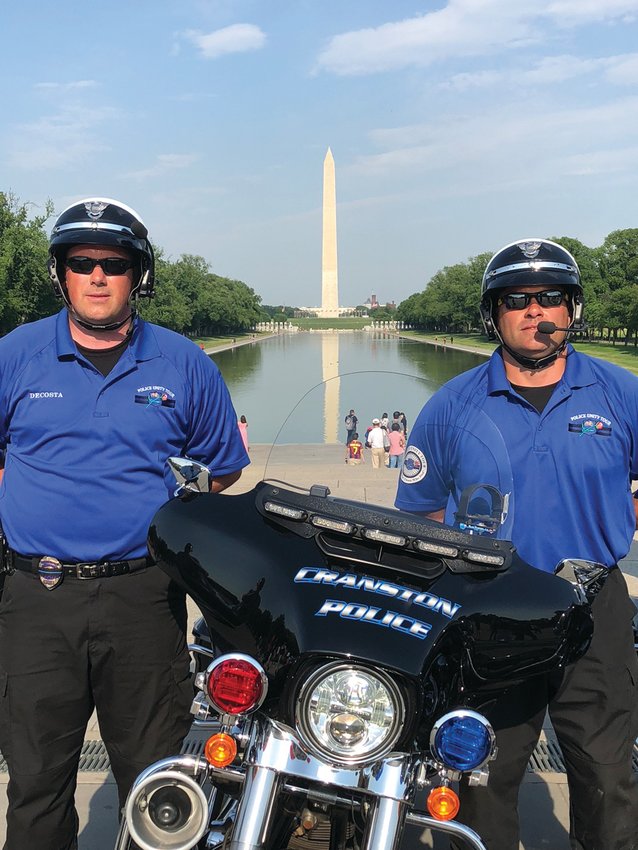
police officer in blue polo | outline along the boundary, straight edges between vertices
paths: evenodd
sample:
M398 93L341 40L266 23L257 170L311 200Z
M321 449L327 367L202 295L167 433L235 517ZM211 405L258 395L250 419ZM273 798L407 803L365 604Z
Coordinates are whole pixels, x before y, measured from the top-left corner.
M248 461L229 394L216 366L202 351L180 335L143 321L136 312L139 300L154 295L154 257L147 230L139 215L125 204L106 198L90 198L71 205L57 218L50 241L49 276L64 306L57 315L18 328L0 340L0 452L5 451L5 469L0 491L0 518L6 542L4 593L0 605L0 747L9 767L6 850L66 850L77 847L77 817L74 805L76 776L86 725L95 707L122 804L133 780L146 765L177 750L189 728L192 693L186 638L186 599L148 557L145 539L152 516L175 488L164 468L167 456L184 455L205 463L212 470L212 491L221 491L237 480Z
M606 567L605 582L593 603L594 637L587 653L563 673L515 689L484 709L497 730L498 754L486 788L462 788L460 818L477 830L490 850L519 850L518 791L530 756L538 740L547 706L563 753L570 790L571 816L570 838L572 850L628 850L638 847L638 789L631 765L633 742L637 734L638 666L634 652L631 621L635 610L617 562L627 554L636 528L636 503L630 490L630 479L638 477L638 379L623 369L579 353L567 342L568 332L583 329L583 293L577 261L560 245L544 239L526 239L507 245L489 260L482 282L481 314L487 334L501 343L487 363L451 379L423 408L412 431L395 506L443 521L455 511L454 479L469 471L451 468L446 442L461 417L471 432L473 420L486 414L501 433L512 466L514 509L512 538L521 556L536 568L551 572L563 558L593 559Z

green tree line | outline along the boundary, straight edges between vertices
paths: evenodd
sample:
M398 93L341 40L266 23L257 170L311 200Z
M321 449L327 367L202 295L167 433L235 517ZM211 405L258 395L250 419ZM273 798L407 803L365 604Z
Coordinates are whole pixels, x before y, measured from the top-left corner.
M586 302L586 317L590 337L638 343L638 228L612 231L600 247L590 248L577 239L570 237L549 237L572 253L580 268ZM437 272L426 285L424 290L413 294L397 307L397 318L424 330L440 332L470 332L481 327L479 308L482 274L492 254L488 252L471 258L467 262L445 267Z
M205 258L184 253L177 261L168 260L158 246L156 252L156 294L154 299L141 302L141 312L147 319L179 332L196 337L245 331L250 330L257 322L269 319L261 307L261 298L245 283L213 274ZM48 203L42 213L31 215L30 205L20 202L13 194L0 192L0 336L19 325L50 315L60 309L61 303L55 296L47 274L48 237L44 226L53 213L53 205Z
M251 329L258 321L283 320L294 314L295 308L262 306L261 297L243 282L215 275L204 257L184 253L176 262L166 258L161 248L156 247L156 298L142 303L141 312L148 319L187 335L202 336L239 332ZM13 194L0 192L0 336L20 324L49 315L59 309L61 303L55 297L46 272L48 238L45 226L54 211L50 202L41 213L32 214L29 204L21 203ZM574 255L580 267L586 299L586 314L590 336L638 343L638 228L611 232L600 247L591 248L572 237L553 238ZM389 316L429 331L442 332L469 332L481 326L478 308L482 275L491 253L487 252L438 271L420 292L414 294L400 304L395 314ZM375 318L386 318L377 312Z

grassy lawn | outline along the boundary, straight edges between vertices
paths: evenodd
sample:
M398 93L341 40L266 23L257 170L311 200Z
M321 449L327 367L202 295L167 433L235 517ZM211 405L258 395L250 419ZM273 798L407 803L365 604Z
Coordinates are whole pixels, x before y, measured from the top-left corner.
M238 333L211 337L201 337L193 338L193 342L197 345L203 344L206 349L243 341L254 337L258 338L267 334L256 332L249 332L245 333L237 332Z
M575 341L574 347L583 353L600 358L625 368L638 376L638 349L632 344L626 347L621 343L615 346L604 342ZM484 335L477 334L453 334L454 345L465 346L469 348L483 350L488 353L494 350L495 343L487 341ZM414 331L403 331L403 335L433 342L437 337L439 342L443 341L444 335L440 334L419 333ZM445 340L450 343L450 335L445 335Z

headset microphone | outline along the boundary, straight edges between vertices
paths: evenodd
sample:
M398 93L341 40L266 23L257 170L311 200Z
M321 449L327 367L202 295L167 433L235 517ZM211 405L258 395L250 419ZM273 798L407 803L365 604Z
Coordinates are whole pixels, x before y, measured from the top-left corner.
M571 327L567 328L561 327L557 327L554 322L546 321L540 321L537 326L537 331L543 334L550 335L557 331L569 333L577 333L582 332L585 328L575 328Z

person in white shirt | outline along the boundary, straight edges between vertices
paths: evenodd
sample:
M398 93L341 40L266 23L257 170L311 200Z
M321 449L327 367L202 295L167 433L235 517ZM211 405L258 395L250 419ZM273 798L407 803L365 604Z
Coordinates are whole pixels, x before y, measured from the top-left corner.
M380 420L375 417L372 421L373 427L367 436L367 440L371 447L372 465L372 469L378 469L385 465L385 441L387 438L387 434L380 426Z

